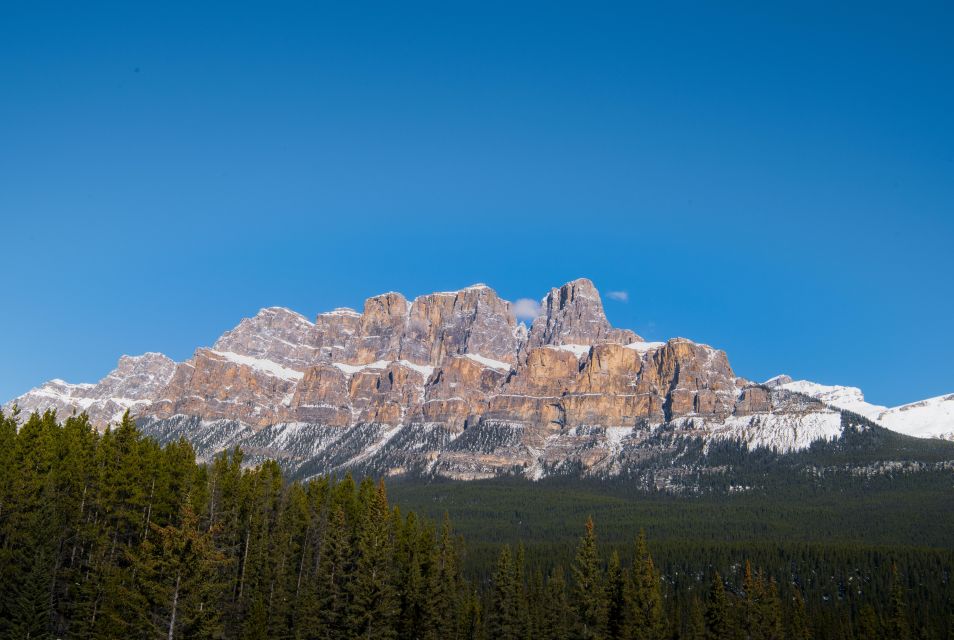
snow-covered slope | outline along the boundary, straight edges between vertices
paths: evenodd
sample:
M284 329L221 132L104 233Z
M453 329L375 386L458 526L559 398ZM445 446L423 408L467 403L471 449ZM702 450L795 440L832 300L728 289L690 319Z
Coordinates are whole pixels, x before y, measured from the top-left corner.
M833 385L824 385L805 380L794 381L789 376L779 375L763 383L767 386L776 387L810 396L835 407L856 413L875 421L880 414L887 410L887 407L872 404L865 401L862 391L856 387Z
M862 391L856 387L833 385L824 385L805 380L796 381L785 375L780 375L765 381L765 385L799 393L812 397L834 407L861 415L899 433L920 438L941 438L954 440L954 394L932 398L892 408L872 404L865 401Z
M919 437L930 437L954 440L954 394L932 398L889 409L880 414L877 421L885 427L904 434Z

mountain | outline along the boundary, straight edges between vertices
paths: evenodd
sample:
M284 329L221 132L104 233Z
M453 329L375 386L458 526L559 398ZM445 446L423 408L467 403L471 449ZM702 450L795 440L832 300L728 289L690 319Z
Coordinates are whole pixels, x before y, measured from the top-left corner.
M94 424L102 426L119 421L127 410L137 413L148 407L169 382L177 364L161 353L147 353L139 356L122 356L114 370L96 384L71 384L59 379L49 381L8 403L3 407L6 412L10 412L15 403L26 413L54 409L61 417L86 412Z
M794 381L788 375L779 375L765 382L766 386L784 389L804 394L819 400L831 406L859 414L891 430L910 436L924 438L939 438L954 440L954 394L936 397L892 408L867 403L860 389L846 386L829 386L807 381Z
M11 402L28 411L54 408L61 414L86 410L97 425L114 422L129 408L143 430L163 442L185 436L205 459L226 448L241 444L251 462L273 457L294 473L304 476L346 469L470 479L516 474L536 478L557 474L620 475L651 467L663 471L668 483L722 444L787 454L841 439L846 428L874 432L878 423L921 436L952 432L951 396L891 410L866 403L859 389L828 387L781 376L759 385L735 374L724 351L683 338L649 343L631 331L610 326L599 293L591 281L580 278L548 292L531 327L517 322L511 304L484 284L407 299L395 291L368 298L361 312L344 308L320 314L312 321L284 307L267 308L222 335L211 348L198 348L191 359L177 364L158 354L121 358L118 368L97 385L72 385L53 380Z

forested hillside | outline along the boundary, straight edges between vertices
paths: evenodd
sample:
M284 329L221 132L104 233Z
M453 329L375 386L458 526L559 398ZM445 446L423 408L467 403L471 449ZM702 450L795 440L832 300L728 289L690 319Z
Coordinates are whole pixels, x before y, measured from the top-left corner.
M437 504L431 519L390 505L383 483L346 476L291 483L274 462L243 468L241 450L223 454L207 465L197 464L191 445L181 441L162 446L140 434L127 416L116 429L98 434L83 415L60 422L49 412L22 421L0 415L0 635L5 638L234 638L238 639L455 638L607 638L951 638L953 553L948 549L906 546L854 547L847 543L825 550L807 544L793 557L788 541L752 538L735 545L684 546L667 533L664 545L656 544L652 517L639 524L651 532L643 537L632 519L614 520L594 502L595 522L572 510L564 533L554 531L549 549L537 533L512 536L512 505L500 493L484 496L482 526L491 531L500 522L500 542L480 533L472 513L465 524L480 539L476 544L457 535ZM840 571L847 578L840 593L817 589L819 570ZM617 500L621 485L606 486L606 500ZM410 486L402 486L403 502L410 503ZM567 484L566 500L578 498Z

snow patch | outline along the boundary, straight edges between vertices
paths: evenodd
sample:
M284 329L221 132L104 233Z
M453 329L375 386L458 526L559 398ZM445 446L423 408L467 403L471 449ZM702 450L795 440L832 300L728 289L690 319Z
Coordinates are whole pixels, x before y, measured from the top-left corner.
M508 363L488 358L476 353L466 353L465 357L482 365L489 368L506 372L511 371L511 365Z
M636 351L642 355L665 346L665 342L635 342L625 345L625 348Z
M547 348L551 348L556 350L570 352L574 354L579 359L589 354L591 347L590 345L572 344L565 344L561 345L547 345Z
M209 352L236 364L244 365L256 370L281 379L292 381L298 381L304 376L303 372L290 369L270 360L241 355L233 352L223 351L209 350Z

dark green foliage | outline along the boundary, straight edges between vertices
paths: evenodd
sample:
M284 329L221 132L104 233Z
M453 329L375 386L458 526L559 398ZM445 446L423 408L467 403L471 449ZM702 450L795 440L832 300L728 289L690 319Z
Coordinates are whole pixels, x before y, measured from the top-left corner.
M54 414L32 415L17 429L17 419L0 415L0 638L152 638L342 640L381 638L401 640L662 639L934 638L952 640L954 554L951 550L950 477L930 472L860 482L840 476L827 490L794 481L765 494L681 496L634 492L625 481L498 482L413 487L421 511L443 520L441 525L391 506L383 484L349 477L290 482L273 461L247 468L238 449L200 466L186 441L161 446L141 436L128 416L114 429L99 435L82 415L58 423ZM805 452L805 460L837 459L874 438L883 449L922 456L921 446L869 428L832 447ZM578 539L583 505L598 514L604 543L598 545L593 518ZM850 538L847 527L870 522L875 505L879 527L863 526ZM444 510L472 541L466 550ZM397 484L402 507L412 504L404 485ZM732 459L731 449L716 454Z
M493 577L493 581L490 608L487 621L487 629L490 637L501 640L517 640L521 638L520 611L521 607L519 600L521 596L517 569L509 546L505 545L501 550Z
M605 589L605 583L600 564L593 521L590 517L586 522L585 533L579 543L573 568L574 586L574 601L577 612L577 621L575 636L583 640L605 638L607 619L607 605Z
M0 414L0 557L0 638L146 638L351 640L355 638L475 639L483 632L479 600L460 570L461 547L446 521L438 538L433 525L391 510L382 484L320 478L304 484L287 482L275 462L243 469L241 451L224 453L208 465L198 465L187 442L174 442L162 447L140 435L128 416L114 429L98 435L82 415L58 424L53 413L32 416L17 430L16 421Z
M714 640L724 638L730 638L735 636L735 629L732 623L727 596L722 579L718 572L714 572L706 603L704 616L705 626L705 637L709 640Z

